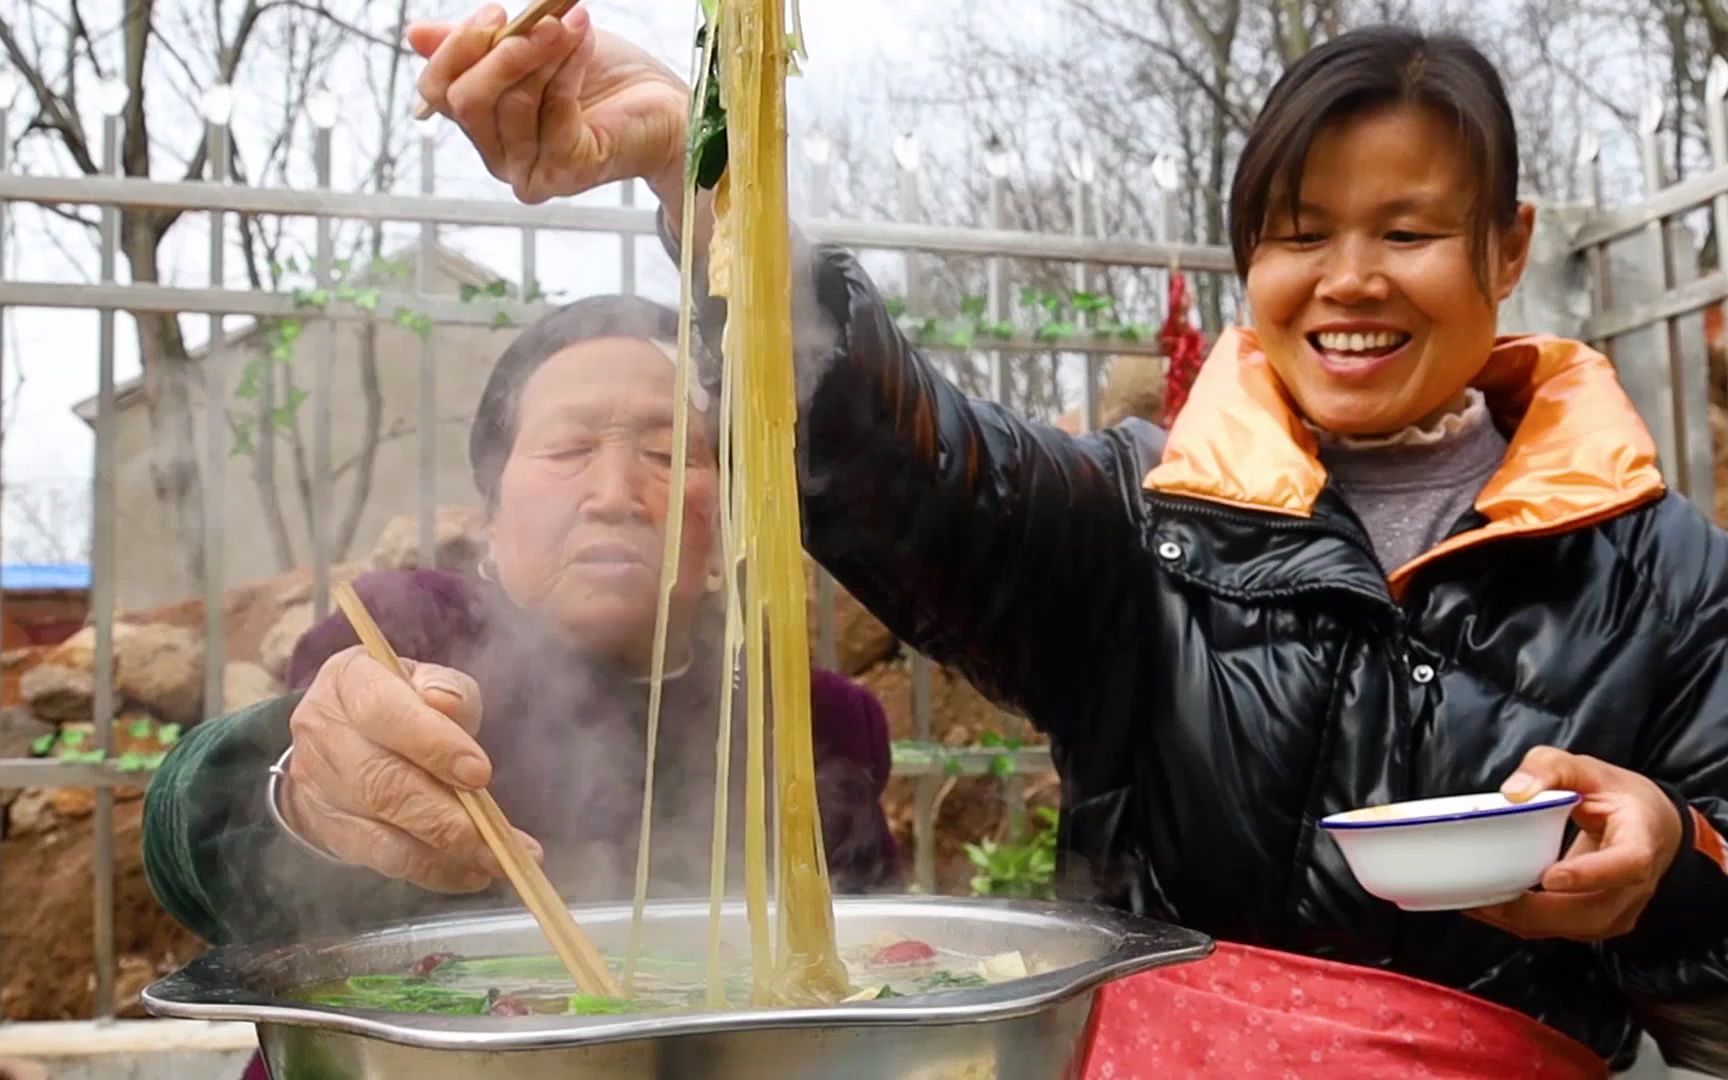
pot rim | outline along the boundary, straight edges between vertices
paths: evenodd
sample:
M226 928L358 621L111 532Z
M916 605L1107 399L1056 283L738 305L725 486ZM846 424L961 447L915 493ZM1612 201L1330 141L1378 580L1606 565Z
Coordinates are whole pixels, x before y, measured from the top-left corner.
M331 946L329 941L264 950L235 944L214 948L143 990L143 1004L152 1015L184 1019L314 1027L415 1047L471 1051L497 1051L563 1048L639 1039L812 1027L934 1026L1007 1020L1039 1012L1110 981L1160 966L1202 959L1213 951L1214 941L1201 933L1098 906L1064 902L907 896L835 897L836 921L847 911L885 919L900 911L908 916L971 918L1055 932L1101 934L1114 940L1102 954L1089 961L990 986L822 1007L784 1007L582 1017L497 1017L402 1014L292 1002L256 987L268 970ZM379 944L448 927L474 931L533 926L528 913L507 911L443 916L365 933L337 943L345 948ZM708 918L706 900L651 902L646 910L650 918ZM598 925L629 917L630 904L572 905L578 923ZM742 918L743 902L728 900L722 913Z

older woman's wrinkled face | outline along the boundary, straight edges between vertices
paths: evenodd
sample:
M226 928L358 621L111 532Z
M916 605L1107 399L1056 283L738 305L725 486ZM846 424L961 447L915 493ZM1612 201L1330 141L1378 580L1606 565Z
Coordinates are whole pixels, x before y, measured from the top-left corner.
M518 402L516 437L502 474L490 533L499 584L516 604L547 616L577 646L645 668L651 651L673 473L674 367L657 344L635 339L602 339L575 344L545 361L523 386ZM669 661L674 663L709 574L715 544L718 471L704 418L692 407L678 573L671 603Z

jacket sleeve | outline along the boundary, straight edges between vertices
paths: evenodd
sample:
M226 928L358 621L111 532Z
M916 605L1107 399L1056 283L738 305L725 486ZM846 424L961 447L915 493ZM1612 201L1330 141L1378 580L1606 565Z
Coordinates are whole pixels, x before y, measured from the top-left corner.
M795 243L795 327L798 351L800 479L805 549L900 639L937 662L954 668L997 703L1023 711L1054 737L1065 738L1064 720L1086 714L1075 698L1100 636L1120 632L1143 514L1139 491L1149 446L1138 432L1122 428L1077 438L1026 420L1002 406L968 398L907 341L859 261L843 250ZM722 303L701 301L703 339L716 344L725 313Z
M268 808L267 770L289 745L289 719L301 696L293 693L198 726L177 744L154 776L146 794L141 838L146 874L156 898L170 915L211 944L238 942L277 943L351 931L428 911L434 894L310 853L278 828ZM436 898L447 910L450 898Z
M173 917L210 943L291 941L328 934L341 934L434 912L448 912L488 896L456 897L437 894L311 853L278 826L267 802L269 770L291 743L289 720L302 695L298 691L201 725L189 732L166 758L147 790L142 837L146 874L158 900ZM378 572L357 577L353 585L387 636L407 656L441 662L472 616L471 599L452 576L425 572ZM335 614L311 628L298 643L289 666L288 684L303 691L325 659L358 641L343 616Z
M1605 952L1624 989L1633 997L1650 1001L1681 1001L1712 997L1728 1002L1728 837L1728 534L1710 525L1688 504L1671 495L1658 514L1662 567L1649 578L1661 591L1671 636L1663 680L1658 689L1658 709L1646 726L1639 770L1664 788L1681 816L1684 832L1679 852L1632 933L1604 944Z

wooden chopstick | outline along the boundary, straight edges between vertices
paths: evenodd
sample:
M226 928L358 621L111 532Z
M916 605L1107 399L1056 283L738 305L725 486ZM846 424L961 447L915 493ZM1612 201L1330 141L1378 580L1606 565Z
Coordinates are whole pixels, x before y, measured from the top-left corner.
M545 873L516 838L515 831L487 790L471 792L458 788L454 791L527 909L531 913L578 987L586 994L616 998L624 996L597 949L574 920ZM371 657L404 680L410 681L396 654L351 586L344 582L335 587L332 594Z
M545 17L550 16L561 19L580 0L535 0L525 10L494 33L490 48L495 48L505 39L527 33ZM428 120L437 111L430 103L421 98L413 114L416 121Z

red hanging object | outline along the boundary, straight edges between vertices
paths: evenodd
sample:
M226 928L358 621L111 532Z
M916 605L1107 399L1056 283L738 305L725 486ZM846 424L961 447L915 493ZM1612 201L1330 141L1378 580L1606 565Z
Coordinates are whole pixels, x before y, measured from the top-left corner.
M1163 425L1167 428L1173 423L1186 402L1193 383L1205 359L1206 343L1203 333L1188 321L1189 293L1186 275L1173 271L1170 276L1166 319L1159 333L1159 340L1168 364L1164 400Z

